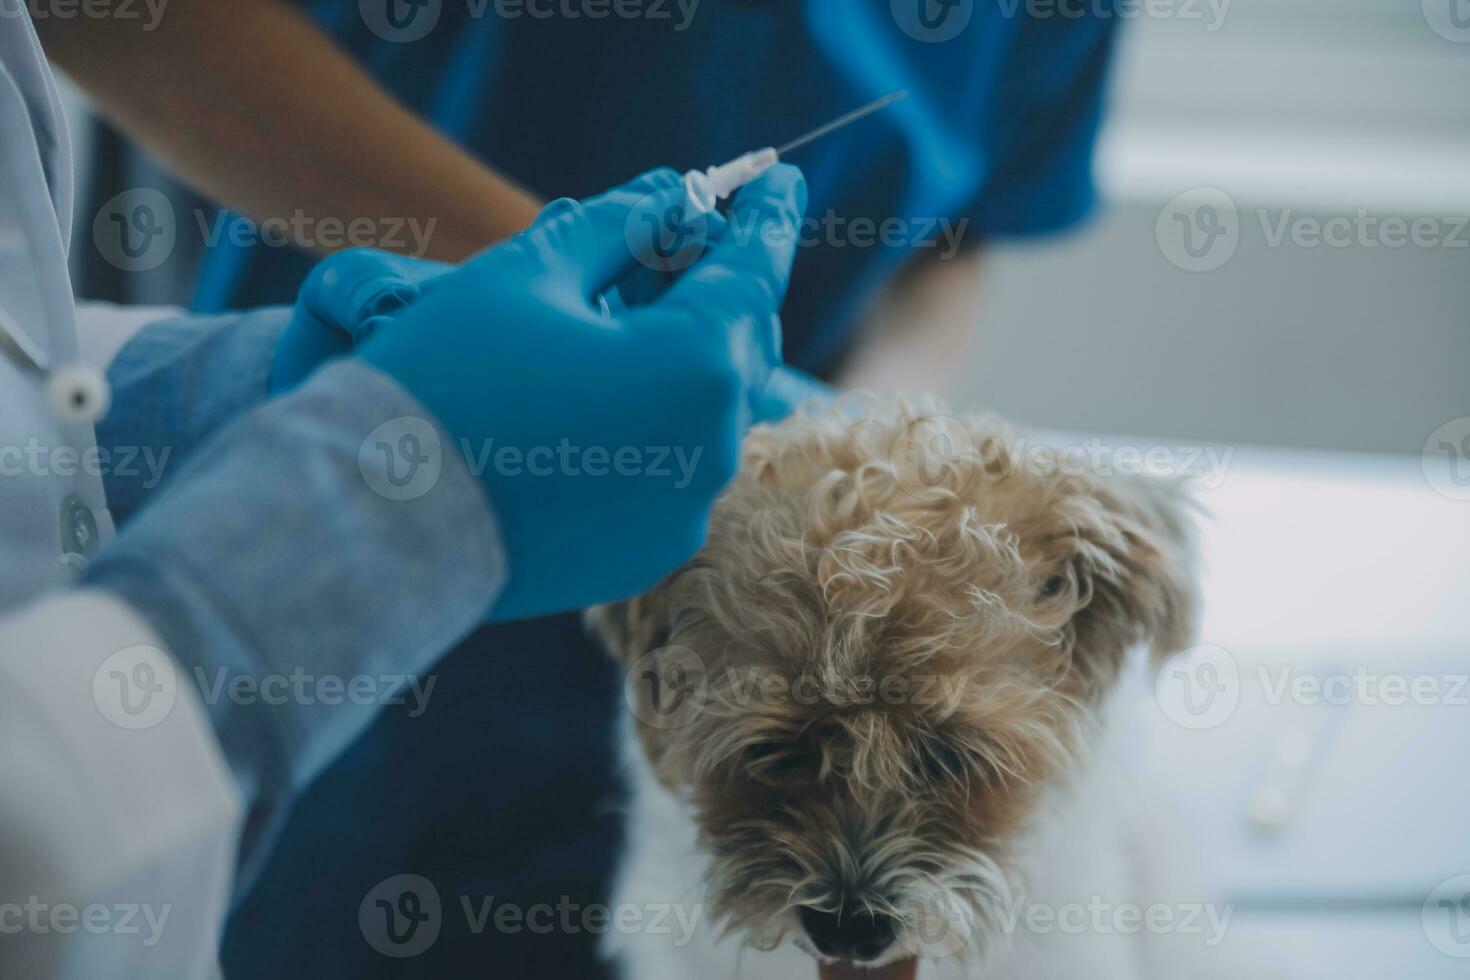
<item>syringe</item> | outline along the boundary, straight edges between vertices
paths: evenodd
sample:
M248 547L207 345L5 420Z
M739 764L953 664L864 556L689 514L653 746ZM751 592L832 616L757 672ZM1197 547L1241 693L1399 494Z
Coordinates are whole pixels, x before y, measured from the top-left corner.
M779 148L765 148L747 153L723 165L713 166L703 172L692 170L685 175L685 185L689 198L704 214L713 211L720 201L724 200L774 166L787 154L903 99L908 95L907 90L900 90L844 115L805 134Z

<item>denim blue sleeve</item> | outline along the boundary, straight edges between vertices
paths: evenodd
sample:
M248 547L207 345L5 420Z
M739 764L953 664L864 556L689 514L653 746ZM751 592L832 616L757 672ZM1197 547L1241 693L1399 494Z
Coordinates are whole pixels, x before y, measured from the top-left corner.
M968 212L977 233L985 237L1027 236L1063 230L1085 219L1097 201L1092 157L1103 113L1108 75L1120 19L1107 0L1108 8L1083 16L1064 16L1055 9L1047 17L1023 3L1019 9L1021 20L995 95L995 108L987 125L995 165Z
M267 397L271 363L279 340L293 314L289 307L274 307L242 314L176 318L147 325L125 344L106 371L113 396L112 410L96 425L97 441L113 460L130 460L131 465L110 467L104 477L109 508L118 526L124 525L196 448L213 434Z
M250 412L198 447L165 488L93 562L86 581L120 596L156 628L182 672L179 682L195 684L248 804L237 896L258 869L292 799L366 728L384 704L423 704L431 695L435 660L483 620L507 577L501 535L484 490L437 421L397 383L354 358L322 368L301 387Z

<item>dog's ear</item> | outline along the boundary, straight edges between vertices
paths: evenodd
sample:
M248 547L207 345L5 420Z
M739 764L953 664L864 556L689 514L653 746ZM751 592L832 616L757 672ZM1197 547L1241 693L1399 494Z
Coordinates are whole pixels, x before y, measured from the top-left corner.
M1111 477L1093 480L1089 503L1073 512L1072 519L1077 532L1076 569L1083 588L1084 606L1073 619L1077 657L1092 661L1094 671L1117 669L1129 648L1146 642L1155 657L1163 657L1188 647L1194 635L1198 607L1197 568L1194 522L1197 506L1181 482L1147 477Z
M591 608L584 614L588 627L615 659L626 667L648 652L666 644L669 632L669 620L666 588L662 586L650 593L632 599Z

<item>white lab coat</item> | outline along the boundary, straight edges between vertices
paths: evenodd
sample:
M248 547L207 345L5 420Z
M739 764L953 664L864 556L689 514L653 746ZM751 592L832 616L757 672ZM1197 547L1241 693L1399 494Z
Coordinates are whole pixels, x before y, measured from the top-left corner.
M73 189L70 147L58 94L25 8L18 0L0 0L0 319L0 447L38 450L0 458L0 741L0 978L187 978L217 974L217 947L233 875L242 811L240 797L192 685L178 684L167 716L146 728L132 728L105 704L112 680L107 658L136 646L164 648L158 636L133 610L110 596L73 587L74 575L113 530L96 469L74 461L96 444L92 424L60 422L45 393L46 373L81 357L67 267Z

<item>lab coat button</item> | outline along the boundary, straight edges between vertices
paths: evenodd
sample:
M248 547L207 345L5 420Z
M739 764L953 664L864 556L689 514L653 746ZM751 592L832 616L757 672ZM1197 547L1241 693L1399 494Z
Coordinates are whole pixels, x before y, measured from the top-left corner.
M83 364L69 364L52 373L47 382L47 394L55 416L66 422L83 423L96 422L105 415L110 405L110 389L104 376L94 368Z
M99 541L98 527L95 516L90 508L77 496L69 496L62 502L61 515L61 535L62 549L65 556L76 556L83 559L90 557L97 549Z

